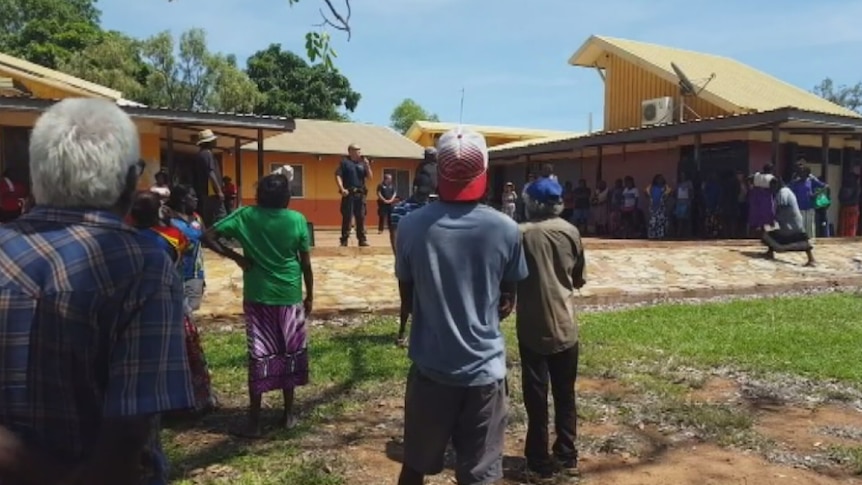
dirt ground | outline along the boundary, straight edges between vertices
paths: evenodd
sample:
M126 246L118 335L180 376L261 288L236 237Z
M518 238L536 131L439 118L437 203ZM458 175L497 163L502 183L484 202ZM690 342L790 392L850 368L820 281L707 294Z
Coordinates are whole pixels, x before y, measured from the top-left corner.
M862 484L859 457L841 458L838 450L859 450L862 445L862 411L846 404L832 403L805 408L793 404L777 405L751 404L744 399L739 385L731 380L718 378L709 380L684 396L684 401L694 409L718 404L738 407L753 419L751 429L758 438L759 450L753 450L750 439L734 443L717 443L680 429L655 423L632 425L630 421L607 417L628 400L638 398L638 393L614 380L581 379L578 388L580 401L589 403L602 402L607 408L582 419L579 425L581 483L593 485L744 484L758 485L799 484L827 485L842 484ZM400 468L401 451L400 430L403 409L400 400L390 398L372 401L360 410L326 426L308 438L317 446L328 444L348 484L377 485L394 482ZM522 474L523 416L516 408L521 405L513 401L505 462L507 485L526 483ZM431 484L455 483L448 469L442 475L428 479Z

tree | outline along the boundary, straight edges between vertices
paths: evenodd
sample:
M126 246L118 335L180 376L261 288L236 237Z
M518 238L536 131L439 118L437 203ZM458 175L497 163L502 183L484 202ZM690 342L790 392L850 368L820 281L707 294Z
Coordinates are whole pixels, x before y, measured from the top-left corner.
M250 112L261 96L254 83L238 68L234 57L210 52L206 42L206 33L201 29L192 29L181 34L177 51L171 32L162 32L143 42L141 47L143 59L149 70L145 83L147 88L146 96L152 104L178 109Z
M105 33L101 41L71 55L69 59L61 62L58 68L63 72L122 92L124 97L147 104L150 102L146 85L146 81L150 71L149 66L143 62L141 54L141 42L131 38L119 32L111 31Z
M317 25L322 30L317 32L312 31L305 34L307 54L312 63L319 59L327 69L334 69L334 60L337 56L337 52L331 47L329 34L322 28L329 27L346 33L349 42L352 32L350 22L352 13L351 0L343 0L343 7L336 7L333 0L323 0L324 7L318 8L323 22ZM300 0L287 0L290 6L300 3ZM175 0L167 0L171 2Z
M397 131L405 135L415 121L439 121L438 115L428 112L413 99L407 98L394 108L390 118L390 126Z
M819 85L814 87L813 92L825 99L854 111L859 112L862 107L862 82L856 84L851 86L844 85L836 86L831 78L825 78Z
M93 0L0 0L0 51L13 55L50 68L55 68L73 54L101 41L102 33L99 23L100 13Z
M255 113L291 116L297 118L334 120L347 120L341 109L353 113L362 97L359 93L352 90L348 79L335 69L322 65L311 65L304 59L295 53L283 50L279 44L272 44L266 49L257 52L248 59L246 72L263 96L255 109Z

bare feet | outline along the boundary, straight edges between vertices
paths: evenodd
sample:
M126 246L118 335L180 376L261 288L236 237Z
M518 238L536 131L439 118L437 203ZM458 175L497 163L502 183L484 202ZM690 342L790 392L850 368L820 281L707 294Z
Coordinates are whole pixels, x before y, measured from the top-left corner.
M284 429L289 430L297 426L298 422L298 418L294 414L290 413L288 414L283 414L280 423Z

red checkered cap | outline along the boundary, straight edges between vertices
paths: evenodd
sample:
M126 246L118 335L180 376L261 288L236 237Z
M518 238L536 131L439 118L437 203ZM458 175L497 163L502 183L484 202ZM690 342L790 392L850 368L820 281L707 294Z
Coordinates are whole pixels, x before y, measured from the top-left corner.
M438 193L441 200L458 201L477 201L484 198L487 186L487 173L489 156L486 142L483 136L476 132L459 127L443 134L437 142Z

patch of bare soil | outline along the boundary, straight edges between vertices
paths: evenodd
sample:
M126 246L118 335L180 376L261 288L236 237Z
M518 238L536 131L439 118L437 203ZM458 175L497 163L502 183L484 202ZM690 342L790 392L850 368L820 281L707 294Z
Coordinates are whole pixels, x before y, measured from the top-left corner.
M591 485L722 485L737 484L784 485L791 483L818 485L834 485L844 483L859 483L852 481L843 481L808 471L770 464L762 458L723 449L709 444L680 447L672 450L650 461L622 460L616 457L602 457L595 463L588 457L583 460L583 480L579 483Z
M732 484L783 485L789 483L820 485L862 484L862 477L826 459L807 462L782 455L762 456L755 452L687 439L680 441L678 431L649 425L631 425L620 419L611 418L592 422L582 419L579 423L581 484L648 485L691 485ZM332 443L326 454L338 462L348 464L340 472L351 485L374 485L394 483L399 472L403 449L401 440L403 408L401 398L392 397L371 402L361 410L320 428L320 433L327 435L307 438ZM758 409L755 413L754 431L774 443L774 447L807 456L834 446L853 447L862 445L862 412L831 405L822 405L812 409L799 407L777 406L768 410ZM735 380L713 377L688 394L689 402L709 404L734 404L741 410L748 405L740 396L740 389ZM642 398L630 388L614 380L582 378L578 383L579 396L622 406ZM522 457L525 431L521 422L511 422L507 435L504 485L519 485L525 483ZM439 476L428 478L429 485L454 483L451 467ZM449 453L448 465L453 464Z
M832 406L823 406L818 408L809 409L803 408L782 408L762 412L758 417L755 429L761 434L782 444L791 451L808 452L816 452L832 446L862 446L862 412L856 410Z
M721 378L711 378L705 382L702 386L691 391L688 396L691 401L710 404L730 402L736 400L739 395L739 387L737 383L731 379Z

